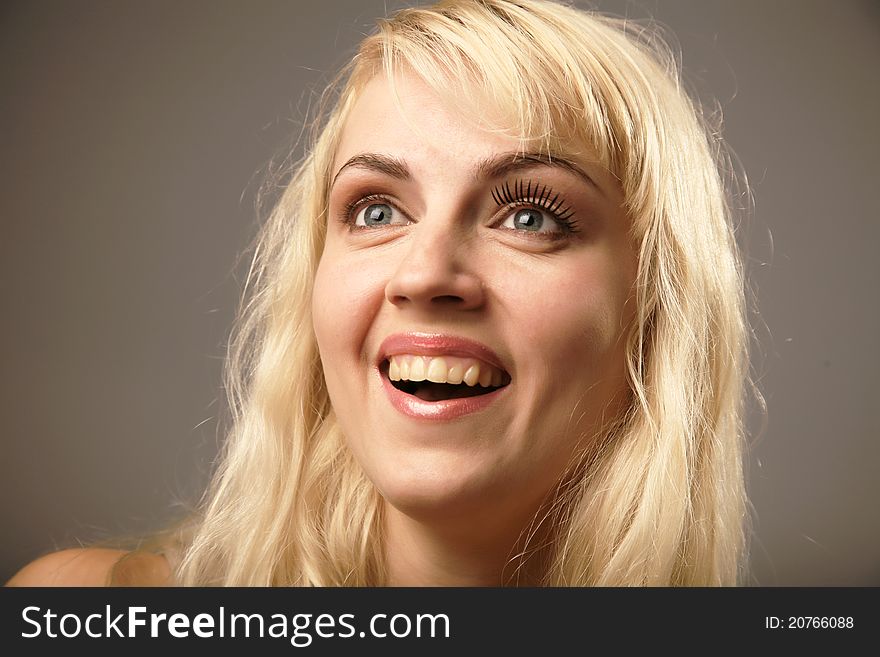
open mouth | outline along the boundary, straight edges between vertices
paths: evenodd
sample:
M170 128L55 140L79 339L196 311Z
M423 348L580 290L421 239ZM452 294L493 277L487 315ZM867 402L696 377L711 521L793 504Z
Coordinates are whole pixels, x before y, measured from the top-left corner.
M510 384L510 378L506 373L501 377L496 377L492 383L499 383L499 385L481 385L480 381L470 385L464 381L460 383L439 383L427 380L415 381L399 379L389 376L390 363L386 359L381 366L382 376L387 377L392 386L404 393L425 401L443 401L449 399L459 399L467 397L477 397L488 394L505 387Z
M391 381L392 385L397 389L403 392L414 396L425 401L439 401L443 400L478 396L487 394L504 386L495 387L491 386L485 388L479 385L471 387L465 384L459 384L437 383L425 381L420 382L402 381Z

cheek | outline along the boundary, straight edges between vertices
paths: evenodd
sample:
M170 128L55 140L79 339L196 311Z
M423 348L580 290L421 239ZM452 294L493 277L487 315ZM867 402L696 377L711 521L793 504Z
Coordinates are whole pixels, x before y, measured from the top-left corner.
M341 280L332 262L322 258L315 278L312 307L313 326L326 382L332 398L339 389L338 384L342 382L341 373L351 348L347 339L352 333L350 324L355 316L345 311L350 308L345 281Z
M321 259L316 274L313 293L312 310L315 334L322 352L332 349L337 350L345 344L352 334L352 324L356 323L358 316L356 301L364 293L358 286L360 278L350 273L351 269L342 266L341 260L326 252Z
M337 410L341 421L351 415L350 406L356 401L350 391L351 377L345 375L352 370L352 358L356 358L355 345L357 314L351 303L352 288L341 274L338 260L327 257L326 251L318 266L313 289L312 310L313 329L317 344L324 378L333 407Z
M599 360L615 351L623 325L623 312L626 290L607 268L598 263L585 263L568 271L558 272L552 279L552 287L541 285L532 289L522 288L516 293L521 296L520 303L510 305L520 309L517 323L521 342L532 355L560 374L572 372L585 366L595 366Z
M566 462L574 442L594 432L609 404L625 385L624 339L625 321L623 315L627 289L623 280L618 280L617 273L598 260L556 270L551 289L539 286L534 289L522 288L520 292L529 303L517 304L521 311L510 323L519 327L517 341L522 345L521 360L526 369L522 428L523 434L543 436L543 440L533 442L530 449L536 458Z
M376 267L368 262L353 263L351 257L341 257L332 249L327 249L322 257L317 270L314 284L312 306L313 327L328 385L334 389L333 381L351 381L352 366L366 362L365 339L384 297L384 289L380 272L375 271Z
M322 257L317 270L313 289L312 304L312 315L314 332L323 361L335 350L340 337L336 320L340 304L336 302L341 292L326 260Z

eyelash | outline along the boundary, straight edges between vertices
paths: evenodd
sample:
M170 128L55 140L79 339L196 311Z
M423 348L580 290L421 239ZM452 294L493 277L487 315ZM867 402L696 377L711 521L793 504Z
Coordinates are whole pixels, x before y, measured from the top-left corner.
M500 206L506 206L511 210L518 206L531 205L548 212L566 233L578 233L577 223L571 220L574 210L566 204L559 193L554 193L551 187L530 181L517 180L512 187L509 181L491 191L493 199Z
M508 181L492 190L492 198L499 207L504 206L511 210L524 205L532 205L551 214L553 220L559 224L563 233L574 233L579 232L575 221L570 220L574 213L573 209L567 205L558 193L555 194L549 186L527 181L518 180L512 184ZM353 230L363 229L372 230L369 228L354 225L356 212L366 204L373 201L379 201L396 206L389 198L381 194L371 194L363 197L358 197L347 203L340 218L343 224L347 225Z

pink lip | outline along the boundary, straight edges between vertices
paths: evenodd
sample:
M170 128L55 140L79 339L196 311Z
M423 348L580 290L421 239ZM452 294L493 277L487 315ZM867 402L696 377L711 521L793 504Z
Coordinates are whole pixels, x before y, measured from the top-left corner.
M382 342L378 352L377 369L390 402L400 413L415 419L427 421L448 421L483 410L503 396L509 386L505 386L485 395L436 401L425 401L396 389L387 376L387 368L382 367L383 362L390 356L401 353L426 356L447 355L477 358L507 372L496 354L486 346L472 340L448 335L418 333L393 334Z
M478 342L465 338L448 335L412 332L389 335L380 345L376 365L378 366L391 355L400 354L408 354L428 356L446 355L464 357L471 357L481 360L509 373L499 357L488 347Z
M401 413L415 419L433 421L449 421L483 410L503 395L509 386L505 386L485 395L471 397L434 401L425 401L396 389L391 383L388 377L380 372L380 376L387 395L392 405Z

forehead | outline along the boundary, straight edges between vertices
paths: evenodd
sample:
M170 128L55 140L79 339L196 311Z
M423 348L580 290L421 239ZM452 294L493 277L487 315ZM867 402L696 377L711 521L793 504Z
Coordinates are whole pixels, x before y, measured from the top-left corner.
M346 119L336 151L332 169L334 173L351 157L361 152L380 152L403 158L408 161L451 165L472 163L486 159L497 153L525 150L523 141L490 128L487 122L478 117L467 116L414 75L402 72L395 76L393 83L384 75L374 76L362 89Z
M599 161L593 149L572 138L563 142L512 135L521 131L501 128L505 114L490 102L480 103L481 112L468 111L464 108L474 107L480 90L465 103L459 104L443 96L413 74L401 72L392 81L383 75L374 76L362 88L344 122L331 167L330 184L353 163L403 179L413 177L440 187L453 187L479 180L498 177L543 164L575 174L605 196L616 197L619 193L618 181Z

